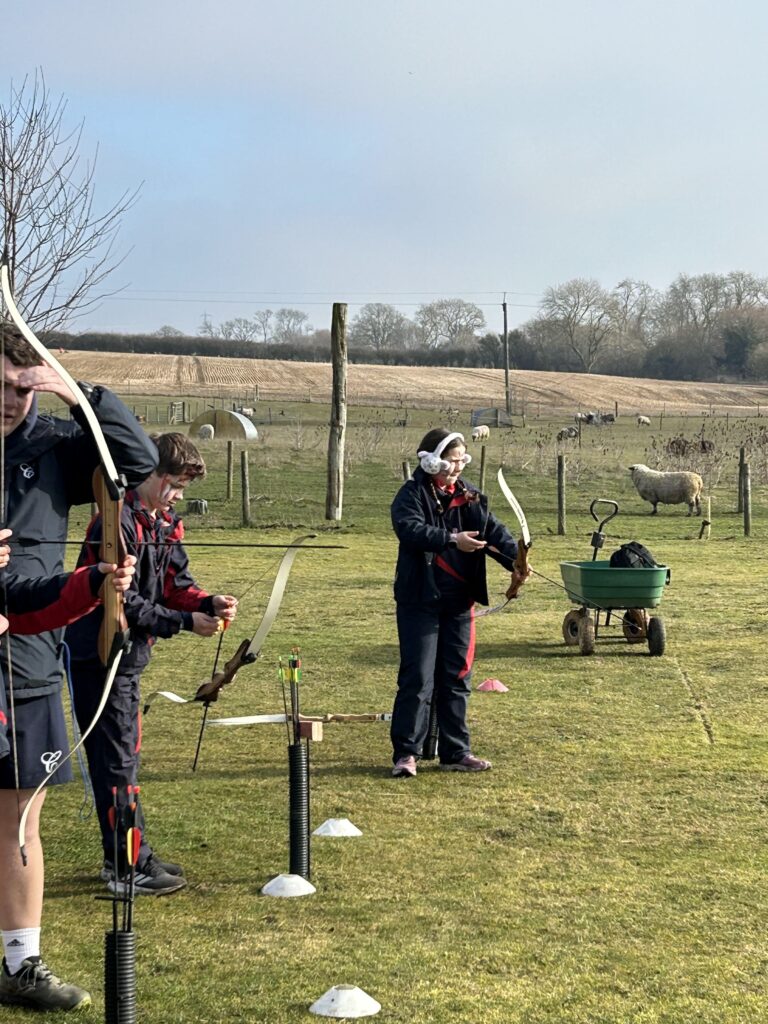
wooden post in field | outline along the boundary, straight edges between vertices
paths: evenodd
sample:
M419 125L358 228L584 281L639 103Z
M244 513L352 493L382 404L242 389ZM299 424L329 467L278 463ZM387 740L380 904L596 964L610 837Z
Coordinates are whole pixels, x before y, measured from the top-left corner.
M233 496L234 455L234 442L231 440L227 440L227 460L226 483L226 496L227 500L231 500Z
M412 475L411 470L410 463L407 459L402 462L402 470L403 480L406 481L410 479Z
M561 454L557 458L557 491L558 513L558 526L557 531L558 535L566 535L566 510L565 487L565 456Z
M743 470L743 506L744 528L744 536L749 537L751 533L751 488L750 467L749 463L745 463Z
M618 402L616 399L614 402L614 413L615 419L618 419L619 415L618 406Z
M745 460L745 448L740 446L739 453L738 480L737 485L738 494L737 495L737 512L739 513L743 512L744 505L743 498L743 479Z
M711 517L711 498L708 497L704 499L704 508L702 521L698 540L706 539L706 540L710 539Z
M484 493L485 487L486 461L486 446L484 443L481 447L480 467L479 476L479 490Z
M241 451L241 482L242 504L242 520L243 526L251 526L250 495L248 457L248 453L245 449Z
M331 414L328 449L326 511L326 519L338 521L342 519L344 454L347 406L347 342L346 335L347 303L333 303L331 338L332 380Z

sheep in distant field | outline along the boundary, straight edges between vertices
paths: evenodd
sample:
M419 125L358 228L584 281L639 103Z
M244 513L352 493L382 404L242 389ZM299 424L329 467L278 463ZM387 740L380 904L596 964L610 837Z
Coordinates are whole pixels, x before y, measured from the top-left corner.
M651 422L650 418L644 415L637 415L637 424L640 428L640 426L650 426Z
M248 418L253 418L254 414L254 408L250 407L244 407L240 406L235 410L237 413L242 415Z
M571 426L567 427L563 428L556 434L557 442L578 438L578 428Z
M574 415L575 422L579 423L580 422L585 423L589 422L589 418L590 414L583 412L579 412Z
M201 440L213 440L215 435L215 430L213 425L209 424L202 424L197 431L198 438Z
M628 468L639 496L652 504L652 515L657 514L657 505L686 503L689 509L688 515L701 514L701 495L703 488L703 480L699 474L687 471L656 471L643 464L636 464Z
M615 423L616 416L612 413L603 413L605 414L600 414L599 421L602 424L611 424Z
M490 428L486 425L480 425L473 428L471 436L473 441L485 441L489 440L490 434Z

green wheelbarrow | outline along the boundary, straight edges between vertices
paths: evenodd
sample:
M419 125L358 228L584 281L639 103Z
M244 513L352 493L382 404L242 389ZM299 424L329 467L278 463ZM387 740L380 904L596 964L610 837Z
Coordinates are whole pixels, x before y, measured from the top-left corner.
M619 512L618 503L608 499L595 499L590 506L590 513L599 526L592 536L593 557L591 561L568 561L560 564L562 578L570 600L580 606L567 613L563 621L562 631L566 646L578 646L583 655L593 654L598 637L613 626L612 619L621 611L621 629L623 637L630 644L647 642L650 654L657 657L663 654L666 642L666 629L661 615L648 615L648 610L659 606L664 590L671 580L671 570L668 566L620 568L610 566L609 561L596 561L597 553L605 541L604 526ZM598 504L608 504L613 510L600 522L595 509Z

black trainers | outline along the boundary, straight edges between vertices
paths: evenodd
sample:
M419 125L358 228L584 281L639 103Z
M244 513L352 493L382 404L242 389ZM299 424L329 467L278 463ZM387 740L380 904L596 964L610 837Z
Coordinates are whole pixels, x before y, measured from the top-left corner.
M157 896L169 894L184 888L187 883L184 876L169 874L151 854L146 862L135 870L134 889L135 895L153 895ZM110 871L107 880L107 888L111 892L121 896L128 894L129 880L125 876L115 877L114 871ZM106 864L101 874L103 879L106 869Z
M169 875L183 877L184 873L182 866L171 862L166 862L160 859L153 853L148 860L151 859L156 866ZM101 879L106 882L113 880L114 876L114 867L112 861L105 859L100 874Z
M25 958L17 974L9 975L4 958L0 972L0 1003L27 1006L46 1011L82 1009L91 1005L91 995L86 991L76 986L62 982L45 964L39 956Z

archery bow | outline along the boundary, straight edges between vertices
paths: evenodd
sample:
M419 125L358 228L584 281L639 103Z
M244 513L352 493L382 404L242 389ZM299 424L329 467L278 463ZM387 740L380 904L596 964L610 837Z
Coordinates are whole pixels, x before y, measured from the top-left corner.
M497 476L497 480L502 493L515 514L521 530L521 536L517 546L517 554L515 559L512 580L505 593L505 600L494 607L485 609L477 613L478 618L496 613L506 607L509 602L518 597L520 588L530 574L528 555L532 542L526 517L519 502L509 487L503 475L503 471L500 467Z
M11 319L25 339L47 365L54 369L71 390L90 430L99 455L100 467L93 477L102 514L106 514L109 509L115 514L109 516L112 534L104 543L116 553L121 547L119 506L125 490L125 480L118 472L100 424L85 394L69 373L38 338L24 320L15 302L10 280L9 255L5 249L0 267L0 285L6 306ZM125 622L122 612L122 596L106 585L103 589L105 612L100 632L99 650L107 671L103 692L92 721L66 756L62 758L34 791L20 817L18 836L22 862L26 865L25 835L26 823L34 801L58 770L75 755L95 727L108 699L127 638ZM104 537L107 537L105 521Z
M232 682L241 668L256 661L266 638L274 623L285 592L288 578L297 553L304 542L315 538L317 534L309 534L292 541L287 547L279 565L265 611L253 637L242 641L235 653L218 672L214 671L209 679L200 684L193 698L183 698L170 691L159 690L149 694L144 703L144 715L148 712L155 697L162 697L174 703L182 704L203 703L204 708L193 767L196 768L210 705L217 701L221 689Z

